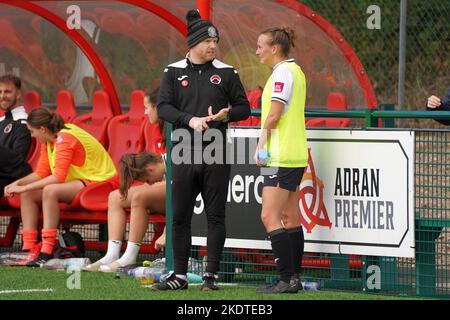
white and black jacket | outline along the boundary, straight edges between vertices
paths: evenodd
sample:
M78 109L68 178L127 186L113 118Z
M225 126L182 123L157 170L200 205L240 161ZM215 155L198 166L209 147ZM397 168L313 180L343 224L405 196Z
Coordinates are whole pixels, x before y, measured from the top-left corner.
M31 143L31 136L26 124L27 114L23 106L21 106L13 109L0 118L0 178L4 178L17 179L31 172L31 169L26 160Z
M192 134L193 130L189 126L189 122L192 117L203 117L208 115L208 109L211 105L214 114L218 112L223 108L231 106L228 122L238 121L247 119L250 114L250 106L245 91L241 82L239 76L234 68L216 59L202 65L198 65L192 64L188 58L169 65L164 71L164 76L161 83L157 105L158 115L161 119L174 124L174 130L180 128L187 128ZM229 125L225 122L215 122L209 123L209 127L218 129L224 133Z
M449 87L446 94L442 99L442 101L440 106L436 108L428 108L427 106L427 110L432 111L450 111L450 89ZM434 119L437 121L445 125L450 125L450 120L448 119Z

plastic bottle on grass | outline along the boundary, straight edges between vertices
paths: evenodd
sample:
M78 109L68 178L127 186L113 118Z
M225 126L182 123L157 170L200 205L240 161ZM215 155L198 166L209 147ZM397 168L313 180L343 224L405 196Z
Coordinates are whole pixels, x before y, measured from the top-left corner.
M186 276L189 283L202 283L203 281L202 276L201 276L197 274L188 272ZM159 281L165 281L167 278L172 273L168 272L170 273L163 274L160 278Z
M49 270L65 270L70 268L71 269L80 269L84 267L89 264L90 264L90 259L88 258L78 258L58 259L54 258L47 261L42 267L43 268Z
M165 258L160 258L162 259L156 259L152 261L145 260L142 265L145 267L153 267L164 268L165 266Z
M320 284L319 282L307 281L302 281L303 290L320 290L321 288Z
M197 274L191 273L188 272L187 274L187 278L189 283L202 283L203 279L201 278L203 277Z
M89 258L67 258L69 259L65 259L67 268L72 268L72 269L76 268L80 268L80 269L90 264L91 262Z
M128 276L131 271L135 269L131 269L131 270L127 268L123 267L118 267L116 271L115 277L116 279L120 279L121 276Z
M42 268L49 270L61 270L61 271L66 269L66 263L65 259L60 259L54 258L49 260L42 265Z
M189 270L194 274L202 274L204 269L204 268L201 261L198 260L191 257L189 257L188 264L188 270Z
M164 268L154 267L138 267L138 268L130 270L129 275L134 277L139 280L141 284L150 284L155 283L160 281L161 276L164 272Z

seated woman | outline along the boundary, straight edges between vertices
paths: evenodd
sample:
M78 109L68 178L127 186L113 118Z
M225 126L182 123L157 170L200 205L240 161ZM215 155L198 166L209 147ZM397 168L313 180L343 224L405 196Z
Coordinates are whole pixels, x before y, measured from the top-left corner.
M150 123L157 123L152 134L155 153L145 153L124 155L120 162L120 189L110 193L108 201L108 247L106 255L96 262L87 266L82 270L89 271L115 272L118 267L134 266L148 225L148 214L156 212L165 212L166 188L165 175L165 163L163 159L165 152L165 130L164 121L158 120L156 106L156 89L153 93L145 96L144 103ZM127 247L123 255L119 258L126 227L126 209L130 209L130 227ZM165 246L165 228L163 233L156 241L155 246L159 249ZM141 185L132 185L133 181L140 181L145 183Z
M109 179L117 174L113 161L102 145L90 134L73 124L65 124L61 116L45 108L37 108L30 113L27 120L27 126L31 133L41 144L41 151L36 170L32 173L12 183L5 188L5 195L10 196L21 193L21 216L23 224L23 251L29 251L36 245L38 237L38 216L41 205L43 213L42 246L39 256L35 260L28 262L27 266L40 266L50 259L56 244L60 213L59 202L70 203L79 191L88 184Z

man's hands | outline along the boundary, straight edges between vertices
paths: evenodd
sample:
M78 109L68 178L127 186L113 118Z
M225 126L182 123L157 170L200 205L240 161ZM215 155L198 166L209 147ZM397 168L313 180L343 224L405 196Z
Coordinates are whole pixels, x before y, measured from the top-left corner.
M231 109L231 107L223 108L217 113L215 114L214 115L212 111L212 107L211 105L208 109L208 112L210 120L208 121L222 121L228 118L228 113L229 113Z
M189 127L190 127L196 131L203 131L209 128L208 123L208 122L217 121L222 121L226 119L227 119L229 111L231 110L231 107L223 108L217 113L213 114L212 110L212 106L211 105L208 109L208 114L210 115L203 117L193 117L189 122Z
M433 95L428 98L427 107L432 109L437 108L441 105L441 99Z
M209 128L208 124L207 124L209 117L193 117L189 122L189 126L196 131L203 131Z

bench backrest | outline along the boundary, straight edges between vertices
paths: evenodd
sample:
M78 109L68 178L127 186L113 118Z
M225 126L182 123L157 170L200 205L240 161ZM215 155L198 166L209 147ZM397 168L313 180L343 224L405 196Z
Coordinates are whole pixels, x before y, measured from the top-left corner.
M99 90L94 93L92 103L92 111L84 115L78 116L73 120L74 124L82 128L88 132L92 135L106 148L108 148L108 141L107 128L109 123L113 117L111 101L109 95L105 91Z
M60 90L57 95L56 100L56 112L61 115L64 120L66 123L70 123L76 118L77 114L76 110L73 96L71 92L67 90Z

